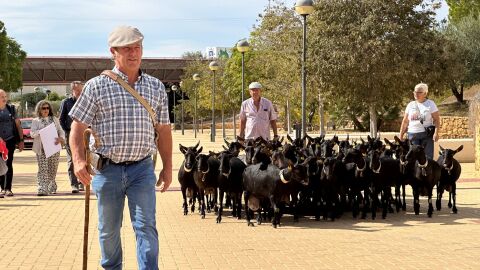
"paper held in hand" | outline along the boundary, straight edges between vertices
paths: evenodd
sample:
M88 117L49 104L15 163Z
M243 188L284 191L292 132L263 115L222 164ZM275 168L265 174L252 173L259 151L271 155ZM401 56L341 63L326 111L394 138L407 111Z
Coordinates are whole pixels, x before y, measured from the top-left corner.
M51 124L44 128L39 131L40 136L46 158L47 158L60 151L61 149L61 144L55 144L56 138L59 137L54 123L51 123Z

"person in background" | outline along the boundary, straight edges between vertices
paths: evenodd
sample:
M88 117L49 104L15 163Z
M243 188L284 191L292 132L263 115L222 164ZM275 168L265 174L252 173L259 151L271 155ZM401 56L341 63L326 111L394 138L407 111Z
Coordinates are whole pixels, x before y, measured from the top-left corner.
M0 141L5 142L8 152L8 159L5 161L8 168L7 174L0 176L0 185L1 189L0 193L0 197L7 196L13 196L12 188L13 176L13 161L16 144L20 152L24 149L23 132L20 121L17 116L17 113L14 106L7 104L7 93L2 89L0 89Z
M71 110L82 91L83 87L83 83L79 81L72 81L71 84L72 96L65 98L62 102L60 106L60 116L59 118L61 126L65 132L66 142L65 147L67 155L68 174L70 181L72 193L77 193L84 190L83 184L78 182L76 175L75 177L71 150L69 140L69 136L71 128L72 120L68 114Z
M274 137L278 137L276 121L277 117L277 114L273 106L271 101L265 98L261 97L261 91L262 85L257 82L252 82L249 86L250 98L242 102L240 114L240 137L246 139L255 139L261 136L266 140L270 140L270 127L272 128Z
M433 159L434 141L437 142L439 138L440 118L438 109L434 101L427 98L428 92L428 85L424 83L421 83L416 85L413 92L415 100L411 102L407 105L400 129L400 138L402 139L406 132L408 134L408 138L413 144L420 145L425 144L425 152L428 157ZM427 134L427 129L432 127L432 126L436 128L433 134Z
M65 133L61 127L58 119L53 114L51 105L47 100L43 100L37 103L35 111L36 111L36 118L32 119L31 135L34 140L32 149L36 154L38 164L37 183L38 187L37 194L39 196L45 196L51 194L56 194L57 189L57 185L55 180L59 163L60 151L47 158L45 154L41 140L39 131L44 128L53 123L56 128L58 137L56 137L55 144L61 143L63 146L65 143Z
M158 269L159 250L158 233L156 226L156 198L155 185L157 181L151 156L158 150L162 160L163 167L158 178L161 192L167 191L172 179L172 137L168 111L168 100L164 85L156 78L147 74L140 69L143 52L143 36L138 29L130 26L119 26L110 33L108 43L115 66L111 71L127 83L146 100L156 114L155 127L146 108L133 96L117 82L105 75L94 77L86 83L81 95L69 114L73 121L70 135L75 174L83 184L89 185L92 177L87 170L87 162L83 140L83 133L89 127L95 132L100 140L100 147L91 150L100 158L102 166L98 167L91 186L97 198L99 240L101 253L101 266L106 269L122 269L123 259L121 237L121 230L125 201L127 197L131 221L136 236L137 254L137 269L146 270ZM155 141L155 133L159 135Z

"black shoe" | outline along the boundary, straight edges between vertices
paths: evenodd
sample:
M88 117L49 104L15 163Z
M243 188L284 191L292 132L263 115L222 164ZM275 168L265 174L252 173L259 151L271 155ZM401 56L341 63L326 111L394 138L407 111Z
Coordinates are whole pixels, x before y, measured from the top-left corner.
M37 196L48 196L46 195L48 194L39 192L38 194L37 192Z
M72 193L79 193L79 189L76 185L72 185L71 187L72 189Z

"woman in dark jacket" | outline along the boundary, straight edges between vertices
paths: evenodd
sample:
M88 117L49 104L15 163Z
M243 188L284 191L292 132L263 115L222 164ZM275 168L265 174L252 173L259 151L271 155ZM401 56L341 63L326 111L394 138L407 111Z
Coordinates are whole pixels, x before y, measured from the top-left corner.
M8 169L7 174L0 176L0 188L1 186L0 198L3 198L4 195L9 196L13 196L12 190L13 168L12 164L14 152L17 144L17 139L19 140L18 145L19 151L22 151L24 147L23 136L23 131L21 127L20 121L17 117L15 107L7 104L7 96L6 92L2 89L0 89L0 141L5 141L8 151L8 158L6 162Z

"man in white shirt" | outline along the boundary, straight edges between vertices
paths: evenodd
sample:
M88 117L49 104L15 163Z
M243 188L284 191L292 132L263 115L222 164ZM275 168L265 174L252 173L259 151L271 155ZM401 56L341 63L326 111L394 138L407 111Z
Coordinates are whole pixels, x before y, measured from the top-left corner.
M277 114L272 104L272 102L265 98L261 97L261 91L262 85L257 82L252 82L249 86L250 98L242 102L240 116L240 137L247 139L255 139L261 136L266 140L270 140L270 125L272 128L274 137L278 137L276 121Z

